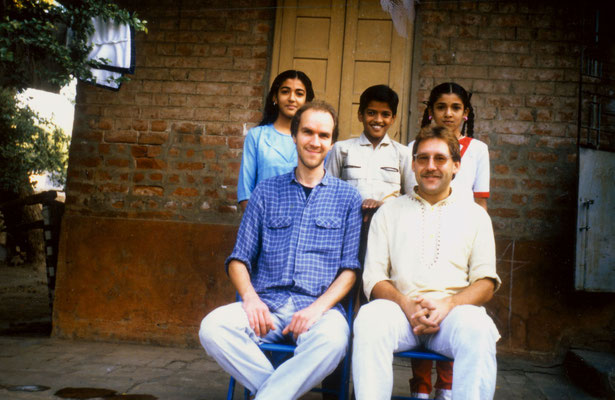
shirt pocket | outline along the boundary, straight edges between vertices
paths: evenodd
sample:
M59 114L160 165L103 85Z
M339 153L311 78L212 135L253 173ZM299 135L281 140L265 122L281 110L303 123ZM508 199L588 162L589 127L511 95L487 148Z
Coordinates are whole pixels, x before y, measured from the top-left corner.
M316 217L314 221L316 236L312 242L311 249L317 252L322 252L341 251L342 239L343 234L342 225L342 219L338 217Z
M398 167L386 166L381 166L379 169L379 176L381 181L386 182L392 184L400 185L401 179L401 175Z
M351 152L347 154L343 160L342 173L342 180L358 180L365 177L365 168L362 167L362 160L358 156Z
M271 216L265 220L265 228L262 240L262 249L264 253L270 256L285 254L288 252L289 247L292 223L292 218L289 216Z

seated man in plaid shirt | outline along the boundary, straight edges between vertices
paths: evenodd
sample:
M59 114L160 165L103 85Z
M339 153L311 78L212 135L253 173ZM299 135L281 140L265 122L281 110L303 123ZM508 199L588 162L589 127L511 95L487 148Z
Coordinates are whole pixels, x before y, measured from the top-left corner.
M325 173L324 158L337 138L337 118L334 109L326 103L316 102L304 105L295 115L291 124L291 131L298 152L298 165L293 172L262 181L253 192L239 229L234 250L226 262L227 272L242 301L217 308L202 320L199 335L203 347L225 370L260 399L296 399L308 391L334 370L347 351L349 330L340 302L352 288L360 267L357 256L361 222L361 197L354 187ZM294 356L275 369L256 345L262 342L278 342L289 341L298 345Z

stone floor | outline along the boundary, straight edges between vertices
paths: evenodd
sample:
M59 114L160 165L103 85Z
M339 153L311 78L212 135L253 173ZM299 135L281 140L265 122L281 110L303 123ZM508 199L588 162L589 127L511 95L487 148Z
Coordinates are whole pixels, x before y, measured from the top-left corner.
M0 336L0 399L61 399L54 394L63 388L96 388L107 389L132 396L105 397L105 399L122 398L149 400L157 399L180 400L221 400L226 398L228 375L201 349L175 348L145 345L73 341L42 337L18 337ZM510 356L499 356L496 400L522 399L575 400L595 399L572 384L564 375L562 365L546 365ZM407 395L407 380L411 373L405 360L395 361L395 394ZM36 392L12 391L18 385L47 385L47 390ZM308 394L302 398L308 400L321 399L320 395Z

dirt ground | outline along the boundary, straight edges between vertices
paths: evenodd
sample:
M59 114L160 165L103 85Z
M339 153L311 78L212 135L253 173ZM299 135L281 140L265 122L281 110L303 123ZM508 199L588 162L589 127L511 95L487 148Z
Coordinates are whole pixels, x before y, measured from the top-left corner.
M47 280L44 263L42 265L34 264L25 264L16 266L0 263L0 334L41 335L49 335L51 328L51 313L48 294Z

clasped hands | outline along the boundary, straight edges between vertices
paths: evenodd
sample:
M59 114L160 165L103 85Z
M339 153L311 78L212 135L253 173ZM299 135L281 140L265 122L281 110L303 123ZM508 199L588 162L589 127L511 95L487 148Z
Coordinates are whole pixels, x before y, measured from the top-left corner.
M412 327L413 331L416 335L429 334L436 333L439 329L440 324L448 314L453 307L453 305L450 297L439 299L430 299L423 296L419 296L414 299L408 299L406 304L403 308L406 315Z
M271 330L276 329L268 307L255 293L253 296L247 296L243 300L243 307L248 319L250 327L254 330L255 334L260 337L264 337ZM282 334L285 335L292 333L295 341L299 335L307 331L323 314L325 310L321 310L313 304L301 310L295 312L290 323L283 329Z

